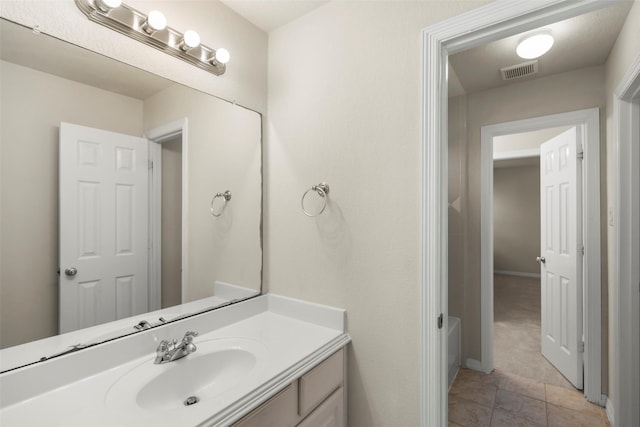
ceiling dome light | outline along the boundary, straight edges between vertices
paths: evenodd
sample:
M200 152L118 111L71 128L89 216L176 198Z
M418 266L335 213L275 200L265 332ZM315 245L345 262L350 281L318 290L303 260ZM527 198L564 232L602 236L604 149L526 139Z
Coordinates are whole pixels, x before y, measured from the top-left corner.
M200 37L196 31L188 30L184 33L180 47L183 51L187 51L194 48L198 47L200 44Z
M550 50L554 43L554 39L549 30L544 30L546 31L536 33L525 37L518 45L515 52L523 59L535 59L545 54Z
M230 59L230 55L229 51L223 48L220 48L215 51L214 59L218 62L222 64L224 64L228 63Z
M146 20L142 27L147 34L152 34L157 31L160 31L165 29L167 25L167 20L165 16L161 12L156 10L152 10L148 15Z
M96 0L95 3L96 7L101 11L105 13L109 12L112 9L117 8L121 6L122 2L121 0Z

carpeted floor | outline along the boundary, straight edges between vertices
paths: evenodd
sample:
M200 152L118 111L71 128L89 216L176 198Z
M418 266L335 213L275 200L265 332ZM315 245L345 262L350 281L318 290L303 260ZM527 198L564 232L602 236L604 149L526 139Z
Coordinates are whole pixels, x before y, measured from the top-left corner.
M545 383L567 388L572 390L576 389L541 355L540 296L540 280L536 279L502 275L495 274L494 279L494 367L498 370L511 373Z

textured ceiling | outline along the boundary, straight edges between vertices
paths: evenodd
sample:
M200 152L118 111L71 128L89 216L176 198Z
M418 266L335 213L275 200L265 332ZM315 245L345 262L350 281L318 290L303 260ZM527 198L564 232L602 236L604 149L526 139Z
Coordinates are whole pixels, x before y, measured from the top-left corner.
M539 58L539 73L530 76L503 82L500 76L499 68L520 64L527 61L517 56L515 48L524 35L535 31L530 31L476 47L449 57L450 65L453 69L466 93L472 93L515 82L597 65L604 64L632 5L634 0L626 0L613 6L552 24L543 27L551 29L555 42L551 50L546 54Z

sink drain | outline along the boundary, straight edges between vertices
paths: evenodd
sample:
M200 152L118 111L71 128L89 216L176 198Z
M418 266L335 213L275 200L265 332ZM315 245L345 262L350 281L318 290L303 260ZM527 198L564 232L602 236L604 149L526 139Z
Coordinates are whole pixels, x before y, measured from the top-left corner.
M199 398L196 396L190 396L184 401L184 405L186 406L190 406L195 404L199 402Z

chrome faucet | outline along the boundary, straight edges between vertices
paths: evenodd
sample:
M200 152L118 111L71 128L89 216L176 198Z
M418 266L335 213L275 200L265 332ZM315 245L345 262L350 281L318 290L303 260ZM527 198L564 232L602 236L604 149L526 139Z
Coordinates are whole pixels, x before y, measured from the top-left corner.
M182 358L196 351L197 347L193 342L194 337L198 335L198 333L194 331L187 331L179 345L176 339L172 341L164 340L161 341L156 350L156 356L154 364L161 364L171 362Z

